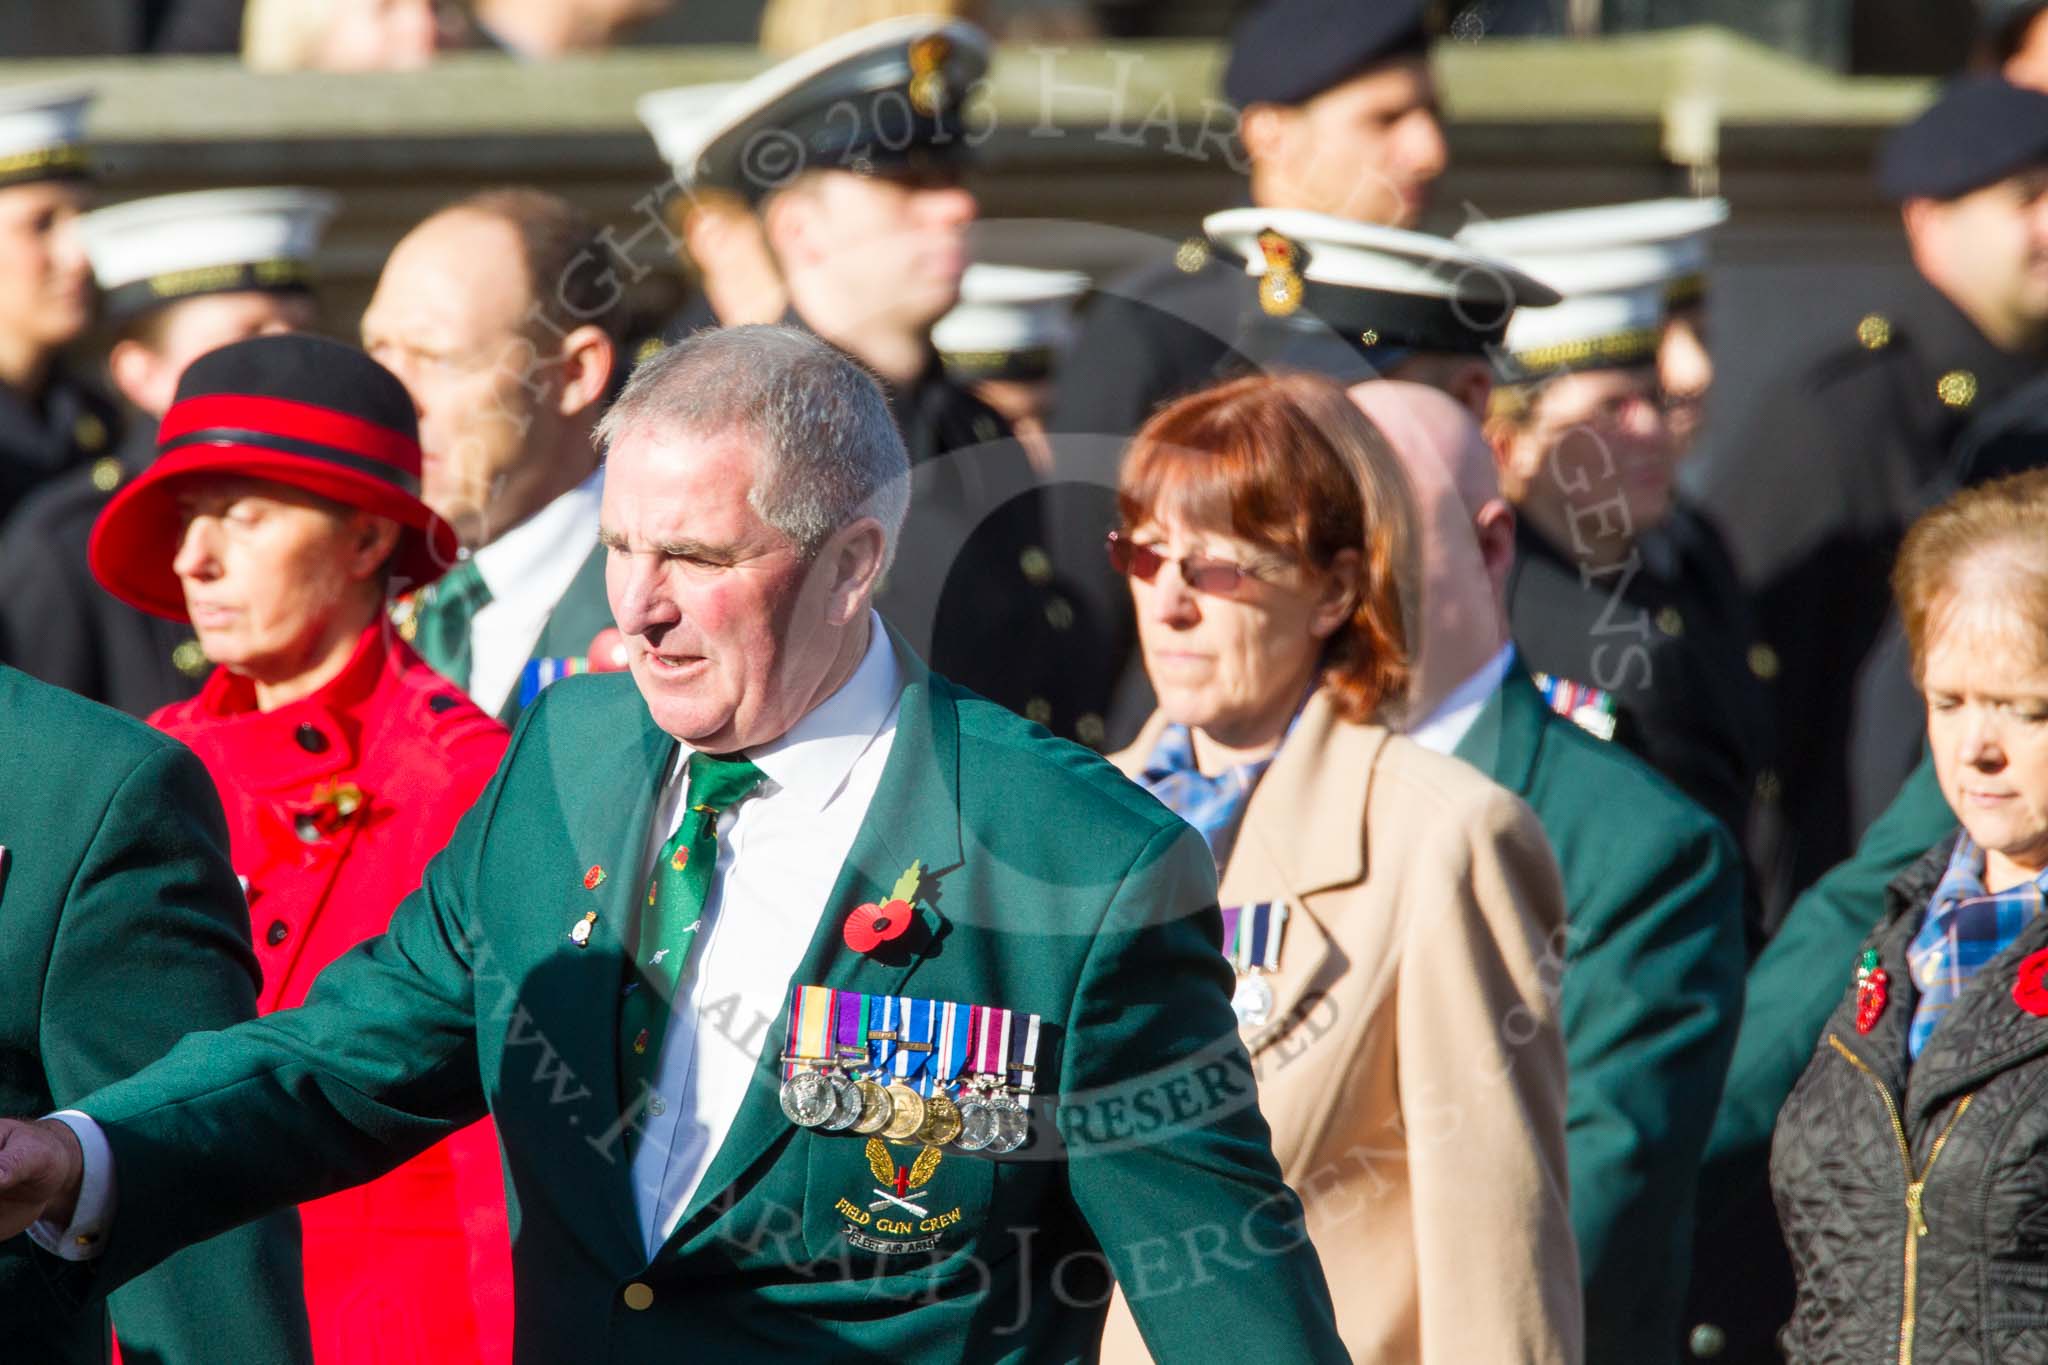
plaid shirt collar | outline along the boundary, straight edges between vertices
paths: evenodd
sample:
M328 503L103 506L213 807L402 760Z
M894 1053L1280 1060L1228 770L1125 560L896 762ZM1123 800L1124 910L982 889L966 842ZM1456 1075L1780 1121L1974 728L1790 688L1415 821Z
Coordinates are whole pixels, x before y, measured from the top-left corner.
M1960 996L1969 979L2014 942L2048 902L2048 869L2034 879L1992 894L1984 886L1985 854L1966 834L1961 834L1929 903L1929 910L1905 953L1919 994L1908 1036L1909 1055L1916 1060L1942 1017Z

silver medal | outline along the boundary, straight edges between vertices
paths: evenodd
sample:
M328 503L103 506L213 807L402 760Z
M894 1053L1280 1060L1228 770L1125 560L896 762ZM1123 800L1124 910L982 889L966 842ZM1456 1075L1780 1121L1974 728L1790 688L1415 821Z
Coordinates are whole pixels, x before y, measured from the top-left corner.
M1022 1146L1028 1134L1028 1116L1023 1106L1010 1096L1000 1095L990 1101L994 1119L994 1133L986 1148L990 1153L1007 1154Z
M850 1127L860 1119L863 1108L862 1097L857 1083L850 1077L839 1075L830 1078L830 1084L835 1096L835 1108L833 1113L819 1124L820 1129L830 1131L842 1131Z
M952 1144L963 1151L979 1151L988 1147L996 1132L995 1114L987 1102L977 1097L970 1097L959 1104L961 1130Z
M1271 986L1262 975L1253 973L1240 976L1230 1003L1241 1026L1254 1027L1262 1025L1271 1017L1274 1005L1274 996Z
M833 1115L837 1107L837 1095L830 1081L818 1071L804 1070L787 1079L781 1088L780 1101L785 1115L796 1125L807 1128L817 1127Z

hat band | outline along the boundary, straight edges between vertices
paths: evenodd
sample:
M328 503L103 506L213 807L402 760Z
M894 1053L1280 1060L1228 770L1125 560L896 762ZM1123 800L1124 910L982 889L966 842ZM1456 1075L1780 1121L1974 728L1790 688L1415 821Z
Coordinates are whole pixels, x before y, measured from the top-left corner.
M159 455L188 447L204 445L252 447L326 461L377 479L417 499L420 493L420 481L416 476L383 461L322 443L249 428L212 427L191 430L162 442L159 447Z
M0 186L51 180L87 178L90 174L88 150L83 144L72 143L31 149L0 157Z
M1508 360L1518 376L1514 382L1527 382L1553 372L1628 367L1646 363L1655 358L1662 335L1662 327L1650 326L1512 352Z
M311 290L311 267L301 260L278 259L259 262L198 267L165 273L115 286L103 293L103 309L109 321L125 321L163 305L195 297L224 293L255 292L302 294Z
M1055 356L1054 348L1048 344L1034 347L941 350L941 359L947 371L957 377L971 380L1030 381L1045 379L1053 372Z
M1303 283L1302 312L1314 316L1304 319L1298 314L1287 322L1325 325L1368 357L1385 348L1458 355L1485 355L1503 339L1513 308L1512 301L1493 297L1449 298L1387 292L1308 280Z

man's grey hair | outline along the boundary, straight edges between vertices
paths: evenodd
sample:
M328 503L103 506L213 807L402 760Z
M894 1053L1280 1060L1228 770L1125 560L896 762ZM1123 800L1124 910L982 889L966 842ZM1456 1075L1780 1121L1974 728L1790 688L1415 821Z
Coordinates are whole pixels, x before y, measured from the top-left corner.
M746 325L699 332L641 363L597 427L597 439L605 450L630 429L706 437L739 430L759 440L761 467L747 500L762 519L791 538L805 555L814 554L833 533L863 516L873 516L886 531L885 570L894 556L909 500L909 458L878 381L853 359L807 332L786 326Z

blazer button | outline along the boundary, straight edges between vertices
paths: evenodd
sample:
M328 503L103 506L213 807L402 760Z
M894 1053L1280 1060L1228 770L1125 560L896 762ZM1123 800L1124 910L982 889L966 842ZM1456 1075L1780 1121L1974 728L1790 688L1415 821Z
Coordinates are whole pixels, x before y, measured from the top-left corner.
M1695 1358L1704 1360L1718 1357L1726 1347L1726 1335L1720 1327L1711 1323L1701 1323L1692 1330L1689 1337L1689 1347Z
M644 1311L652 1306L654 1299L654 1293L650 1286L641 1282L632 1282L625 1287L622 1295L625 1305L630 1309L636 1311Z
M302 722L295 731L295 740L304 751L316 754L324 752L329 748L329 740L318 727L309 722Z
M273 947L281 945L289 937L290 929L287 923L281 919L272 921L266 932L266 942Z

